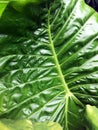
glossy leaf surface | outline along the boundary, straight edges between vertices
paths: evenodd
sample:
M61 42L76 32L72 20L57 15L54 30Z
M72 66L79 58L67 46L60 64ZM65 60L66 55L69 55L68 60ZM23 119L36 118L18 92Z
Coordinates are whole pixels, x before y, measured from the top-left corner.
M98 17L97 13L86 5L83 0L58 0L53 2L48 6L44 5L39 20L42 22L33 23L32 17L32 8L30 11L29 17L26 17L25 15L18 13L14 10L10 9L6 10L0 22L0 113L1 117L12 118L18 119L19 118L27 118L31 119L35 121L57 121L62 125L64 130L83 130L83 117L82 112L86 104L92 104L98 106Z

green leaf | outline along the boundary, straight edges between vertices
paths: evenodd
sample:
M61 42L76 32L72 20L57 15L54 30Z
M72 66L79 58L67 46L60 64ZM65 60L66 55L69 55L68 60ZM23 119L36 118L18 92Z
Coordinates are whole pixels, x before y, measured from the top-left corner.
M98 130L98 108L94 106L88 105L86 105L86 109L85 116L88 124L87 129L88 130Z
M0 17L1 17L5 9L9 2L8 0L4 1L6 0L2 0L1 2L0 0Z
M24 120L13 120L7 119L3 119L1 120L0 121L0 129L5 130L35 130L33 125L31 121L26 119Z
M0 0L0 17L1 17L8 4L11 3L12 7L18 11L23 11L25 5L30 4L28 3L32 4L31 3L35 4L39 4L46 1L42 0Z
M62 125L64 130L84 130L83 111L86 104L98 105L98 14L93 10L86 5L83 0L58 0L53 2L49 5L43 5L40 12L38 7L37 9L39 17L33 17L37 20L36 27L32 23L33 15L32 10L33 10L32 6L28 11L30 11L28 17L21 14L10 8L6 10L0 22L0 77L0 113L1 117L12 118L10 119L28 118L34 121L54 121L58 122Z
M28 119L18 120L3 119L0 121L0 129L5 130L56 130L54 129L58 130L62 130L61 126L57 123L55 122L39 122L41 123L37 122L33 122L33 123L29 120Z
M14 8L18 11L22 12L23 11L25 6L28 4L39 4L45 2L45 0L15 0L17 1L11 0L11 4L13 8Z

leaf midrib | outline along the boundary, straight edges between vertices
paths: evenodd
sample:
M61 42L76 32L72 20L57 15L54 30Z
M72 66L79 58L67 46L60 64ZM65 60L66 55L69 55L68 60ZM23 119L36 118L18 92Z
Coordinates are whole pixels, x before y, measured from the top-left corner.
M48 31L49 39L52 51L54 57L55 63L57 67L58 73L61 79L61 81L65 90L66 93L70 93L70 91L68 87L66 82L65 81L61 68L59 64L59 62L55 51L54 44L51 33L50 19L50 10L49 8L48 15Z
M48 26L47 24L48 28L48 34L51 47L53 55L55 61L55 65L57 68L58 73L61 80L62 85L65 91L65 97L70 98L68 97L72 97L72 99L82 107L84 107L84 106L80 100L78 100L78 98L73 95L73 94L68 87L68 86L66 82L63 74L59 63L57 55L55 50L54 43L52 37L51 29L50 20L50 8L48 11ZM67 103L65 106L65 110L66 108Z

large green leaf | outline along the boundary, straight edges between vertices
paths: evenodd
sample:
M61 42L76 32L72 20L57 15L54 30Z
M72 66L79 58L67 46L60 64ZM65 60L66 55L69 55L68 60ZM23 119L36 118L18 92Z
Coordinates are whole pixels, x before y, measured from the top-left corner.
M48 121L50 120L59 122L63 126L64 130L84 130L83 117L82 113L86 103L87 104L92 104L98 106L98 17L97 13L86 5L83 0L56 0L49 5L44 6L41 10L39 20L37 17L37 23L33 22L32 17L32 7L30 8L28 17L22 14L17 13L15 10L11 9L6 10L0 22L0 87L0 113L1 117L12 118L16 119L21 118L27 118L31 119L35 121ZM40 25L38 21L39 21L40 19Z

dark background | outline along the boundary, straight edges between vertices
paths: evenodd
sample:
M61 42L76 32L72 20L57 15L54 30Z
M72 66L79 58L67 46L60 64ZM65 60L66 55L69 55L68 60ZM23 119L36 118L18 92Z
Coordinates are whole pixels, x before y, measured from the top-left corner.
M93 8L98 12L98 0L85 0L86 3Z

